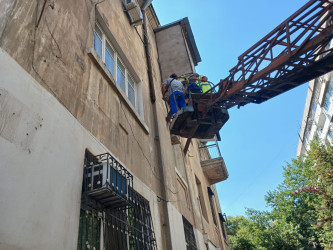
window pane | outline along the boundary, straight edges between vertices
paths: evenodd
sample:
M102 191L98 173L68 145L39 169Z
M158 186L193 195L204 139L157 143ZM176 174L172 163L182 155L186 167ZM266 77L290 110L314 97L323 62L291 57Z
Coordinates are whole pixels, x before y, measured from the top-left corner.
M122 64L118 58L117 61L117 81L122 90L125 92L125 68Z
M101 37L103 36L99 36L97 32L96 32L98 28L97 27L96 25L96 29L94 33L94 48L100 58L102 59L102 41Z
M106 66L112 75L113 77L114 75L114 52L108 42L106 42L105 58L105 62Z
M333 94L333 73L330 78L329 85L327 88L327 91L325 95L324 101L324 105L323 105L325 110L328 111L330 107Z
M95 31L98 35L101 39L102 37L102 32L98 25L96 23L95 27Z
M130 76L128 76L128 97L133 106L135 107L135 89L134 82Z

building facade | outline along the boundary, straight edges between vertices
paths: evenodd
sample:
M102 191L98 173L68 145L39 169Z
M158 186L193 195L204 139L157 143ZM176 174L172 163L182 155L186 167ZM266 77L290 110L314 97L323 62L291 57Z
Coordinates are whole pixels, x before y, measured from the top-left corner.
M333 111L333 73L330 72L309 82L309 86L304 110L298 145L297 156L305 154L309 150L311 141L316 138L326 144L333 144L333 125L332 121ZM331 42L327 45L329 49L331 46Z
M195 72L195 66L201 61L188 19L184 18L167 25L161 25L150 1L124 1L120 0L84 1L47 0L23 1L2 0L0 4L0 189L0 249L228 249L228 245L223 216L214 184L227 178L228 174L216 142L192 140L187 155L183 153L185 139L170 135L169 125L166 121L167 109L162 97L161 82L172 73L182 74Z

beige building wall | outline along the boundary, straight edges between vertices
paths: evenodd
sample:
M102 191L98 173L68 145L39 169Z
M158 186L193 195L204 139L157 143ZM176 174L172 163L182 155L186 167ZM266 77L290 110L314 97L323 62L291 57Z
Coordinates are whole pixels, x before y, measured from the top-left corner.
M158 50L160 62L160 66L162 74L162 79L167 79L173 73L180 75L194 72L194 67L187 44L185 39L179 39L180 37L184 37L183 29L180 24L176 24L172 26L165 29L158 30L156 33L156 42L158 45Z
M55 2L41 1L13 1L5 0L0 2L0 105L0 154L2 161L0 168L1 173L0 190L4 195L0 200L0 244L5 249L76 249L78 233L80 202L85 152L86 148L93 154L109 152L119 160L134 176L134 189L149 201L158 249L184 249L185 242L182 219L183 215L193 225L198 249L204 249L208 243L211 249L224 249L220 224L213 224L207 188L211 185L201 168L197 141L193 140L186 157L182 151L186 141L177 146L171 144L169 128L165 120L167 113L160 89L160 83L164 78L160 66L164 62L164 72L168 72L172 58L161 59L160 43L166 51L169 45L154 32L159 25L152 7L147 8L147 33L151 66L151 83L147 71L148 67L145 50L143 26L133 27L129 22L120 0L108 1L97 3L59 0ZM93 48L94 21L97 21L136 84L137 100L134 107ZM194 71L194 61L179 26L175 26L175 35L184 45L181 51L185 53L182 62L184 73L190 70ZM151 84L155 89L156 102L152 102L150 97L152 89ZM205 208L205 217L203 213L202 203ZM202 187L198 191L198 181Z

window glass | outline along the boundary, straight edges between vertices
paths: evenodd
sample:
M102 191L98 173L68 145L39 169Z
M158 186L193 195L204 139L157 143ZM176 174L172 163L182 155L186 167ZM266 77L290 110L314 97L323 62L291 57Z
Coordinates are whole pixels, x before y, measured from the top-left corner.
M108 69L112 75L113 77L114 75L114 52L111 47L109 43L106 40L105 60L105 64Z
M130 76L128 76L128 97L133 106L135 106L135 95L134 82Z
M97 24L95 27L95 31L100 38L102 38L102 35L103 33Z
M96 24L95 28L94 37L94 48L97 53L102 60L102 33L98 26Z
M100 37L98 36L96 32L94 34L94 48L100 58L102 58L102 41Z
M330 127L330 128L328 132L328 136L332 141L333 137L333 127Z
M328 111L331 104L333 93L333 75L331 75L329 83L329 86L327 87L327 91L325 95L324 105L323 105L326 111Z
M117 81L119 85L124 92L126 92L125 87L125 68L122 63L121 63L119 59L117 59Z
M100 27L100 26L96 21L95 26L93 46L97 54L102 60L107 68L118 84L122 90L126 95L131 104L136 107L137 90L135 81L133 79L130 75L128 70L122 62L116 50L111 46L113 46L111 42L109 42L108 38L104 32Z

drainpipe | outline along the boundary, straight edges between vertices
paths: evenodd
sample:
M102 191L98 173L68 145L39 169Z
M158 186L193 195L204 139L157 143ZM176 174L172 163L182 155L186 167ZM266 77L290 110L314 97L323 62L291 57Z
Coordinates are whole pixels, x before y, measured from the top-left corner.
M143 12L144 11L145 11L148 6L149 8L149 6L152 2L154 0L146 0L146 1L141 8Z
M152 105L152 109L155 123L154 122L155 139L155 143L157 151L158 157L158 163L160 167L161 172L160 173L161 178L160 183L161 195L163 199L158 200L163 203L162 206L162 216L163 220L161 229L163 230L162 237L164 236L164 242L161 244L164 245L164 249L172 249L171 238L171 230L169 220L168 206L169 196L167 190L166 184L167 182L165 170L164 163L162 159L162 149L159 130L159 122L156 107L156 102L155 104L156 98L155 93L154 82L152 72L152 63L150 57L149 45L147 20L146 16L145 9L151 4L152 0L147 0L144 4L142 8L143 20L144 38L146 58L147 62L149 86L150 88L150 96Z
M153 82L152 71L152 65L150 55L149 46L148 33L147 20L145 12L146 8L151 4L152 0L147 0L143 6L142 9L143 18L144 38L144 43L146 56L148 72L149 81L150 93L150 98L152 103L155 103L156 99L154 86Z

